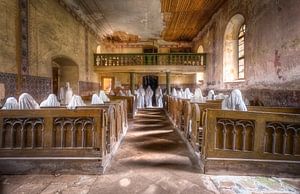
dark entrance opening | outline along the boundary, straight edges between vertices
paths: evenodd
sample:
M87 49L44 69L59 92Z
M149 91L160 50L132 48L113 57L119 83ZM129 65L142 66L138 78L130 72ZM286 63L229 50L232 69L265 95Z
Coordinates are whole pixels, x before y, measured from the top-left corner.
M52 67L52 82L53 90L53 94L58 95L59 87L59 68L57 67Z
M156 90L158 86L158 76L150 75L146 75L148 76L144 76L143 79L143 86L145 90L146 90L149 85L150 85L150 86L153 91L152 102L153 106L156 106L155 93Z

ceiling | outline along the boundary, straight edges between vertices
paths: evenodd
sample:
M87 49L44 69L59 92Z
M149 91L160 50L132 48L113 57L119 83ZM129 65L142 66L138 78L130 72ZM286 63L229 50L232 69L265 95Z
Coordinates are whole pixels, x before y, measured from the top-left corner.
M105 40L112 40L118 42L136 42L153 40L178 41L190 41L197 35L200 30L209 20L213 14L225 0L62 0L67 6L101 37Z

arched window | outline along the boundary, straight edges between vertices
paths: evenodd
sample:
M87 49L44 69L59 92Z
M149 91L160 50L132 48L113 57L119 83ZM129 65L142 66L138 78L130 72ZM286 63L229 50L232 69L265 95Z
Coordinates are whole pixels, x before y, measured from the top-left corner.
M100 54L101 52L101 45L98 45L96 51L97 54Z
M245 28L246 28L245 24L243 24L240 29L239 31L238 42L238 77L239 79L243 79L245 78L244 73L244 58L245 60L244 50L245 44L244 46L245 40Z
M197 53L203 53L204 51L203 47L204 46L200 45L197 50Z
M245 29L246 31L245 21L244 17L240 14L236 14L231 18L226 27L225 34L224 33L223 55L223 81L225 82L229 82L239 80L241 80L245 78L245 57L244 53L245 37Z

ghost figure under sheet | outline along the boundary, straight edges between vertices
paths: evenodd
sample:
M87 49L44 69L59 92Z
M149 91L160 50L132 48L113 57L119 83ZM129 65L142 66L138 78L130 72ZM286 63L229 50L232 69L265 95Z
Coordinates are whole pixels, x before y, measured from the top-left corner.
M93 105L104 104L103 100L96 94L94 94L93 93L92 98L91 104Z
M160 108L164 107L163 106L163 100L162 102L163 95L162 90L159 85L158 88L157 88L155 93L156 101L156 105Z
M183 94L184 93L182 87L181 89L177 91L177 98L183 98L184 97Z
M24 93L20 95L19 100L19 108L22 109L38 109L40 108L38 103L36 102L32 96L27 93Z
M110 102L110 100L106 94L105 94L104 90L100 90L99 96L102 101L105 102Z
M145 99L144 101L145 94L145 91L142 85L140 85L139 89L137 91L137 108L144 108Z
M70 83L68 82L66 82L65 93L64 105L65 104L69 104L71 100L73 95L73 91L71 87L70 88Z
M215 100L215 95L214 90L209 90L207 97L207 100Z
M188 89L187 87L184 92L183 97L186 99L191 99L191 98L193 95L190 91L189 87Z
M222 109L225 110L232 110L247 111L247 108L242 98L242 95L239 89L234 89L229 96L225 98L222 102Z
M150 84L146 90L145 98L146 104L147 109L148 107L152 107L152 103L153 91L150 86Z
M16 98L14 97L10 97L8 98L7 98L5 103L2 108L3 109L9 110L14 109L19 109L19 105Z
M195 102L200 103L204 102L204 100L201 89L200 88L196 88L195 90L195 94L194 95L191 99L191 102Z
M177 97L177 92L175 88L173 88L172 91L172 97Z
M59 103L55 94L50 94L47 99L42 102L41 101L40 107L59 107L60 105L60 103Z
M74 109L79 106L86 106L86 105L83 101L81 97L77 95L73 95L70 102L67 106L68 109Z

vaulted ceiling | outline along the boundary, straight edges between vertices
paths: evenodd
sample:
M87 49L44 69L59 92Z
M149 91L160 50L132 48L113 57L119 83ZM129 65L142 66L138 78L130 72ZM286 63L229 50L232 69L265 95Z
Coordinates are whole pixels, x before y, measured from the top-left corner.
M119 42L135 42L152 40L181 41L191 41L208 21L213 14L225 0L60 0L65 4L103 39L112 40Z

